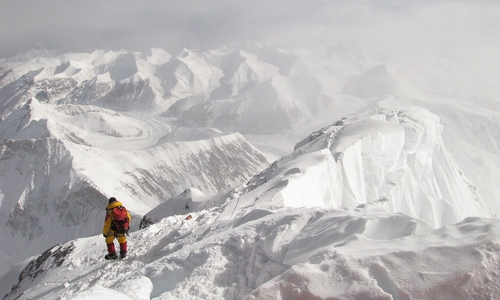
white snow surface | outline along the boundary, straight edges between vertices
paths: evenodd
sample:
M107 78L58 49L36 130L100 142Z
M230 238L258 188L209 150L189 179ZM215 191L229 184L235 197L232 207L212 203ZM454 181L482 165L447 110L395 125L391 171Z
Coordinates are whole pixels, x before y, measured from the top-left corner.
M209 51L185 49L175 54L155 47L150 53L98 50L91 53L57 53L40 49L0 60L0 220L0 296L9 299L499 299L499 222L500 204L496 196L500 193L500 111L496 73L484 71L475 63L487 61L486 56L468 60L438 56L417 48L409 55L396 51L378 52L349 43L323 44L305 49L285 49L269 43L246 42ZM99 233L107 200L112 195L124 202L133 215L133 229L129 238L130 254L127 259L109 262L103 260L106 247ZM243 137L247 136L275 162L268 166L266 158Z
M279 160L259 175L254 184L253 190L244 195L226 209L223 215L233 217L246 212L247 208L272 209L277 206L300 207L350 208L375 202L387 202L385 206L387 211L404 213L427 222L430 226L437 227L457 222L468 216L492 217L474 185L464 175L445 148L441 136L442 127L437 116L419 108L396 110L380 109L343 119L314 133L298 144L294 153Z
M405 215L366 209L343 210L314 208L286 208L275 211L255 210L244 216L227 222L216 222L217 208L191 212L193 219L185 220L185 215L170 216L147 228L129 235L130 256L122 261L103 261L105 245L102 236L83 238L52 248L42 255L17 266L1 278L1 291L7 294L6 299L84 299L412 299L494 299L500 292L497 282L500 259L500 221L490 219L468 218L459 223L434 230L421 221Z
M421 108L407 108L398 110L374 110L340 120L312 134L298 144L294 152L278 160L246 183L218 195L208 196L196 189L189 189L162 204L147 214L153 222L141 230L134 230L129 237L129 256L121 261L103 261L106 247L102 236L80 238L54 247L15 266L0 278L0 290L6 299L301 299L493 299L500 295L500 287L497 283L500 260L500 221L488 218L488 212L471 183L465 179L442 143L440 118Z

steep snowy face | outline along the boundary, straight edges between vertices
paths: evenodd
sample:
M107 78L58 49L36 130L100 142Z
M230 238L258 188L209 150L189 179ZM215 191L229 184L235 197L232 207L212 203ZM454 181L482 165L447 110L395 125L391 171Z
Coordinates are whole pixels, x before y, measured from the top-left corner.
M2 272L9 266L16 262L31 256L57 243L64 242L82 236L87 236L99 232L103 209L107 203L106 198L99 189L73 169L73 158L63 142L49 138L44 139L4 140L0 145L0 216L2 223L0 230L0 237L2 241L0 248L0 264Z
M241 183L263 168L267 162L266 158L239 134L227 134L222 136L204 140L182 142L164 143L157 146L141 150L127 151L120 151L94 148L73 144L68 146L74 157L74 169L88 177L92 182L109 195L114 195L128 203L127 207L140 214L144 214L151 208L190 187L195 187L209 195L223 191Z
M443 129L443 138L447 147L465 174L477 187L486 204L491 210L494 217L500 216L500 203L497 196L500 192L500 188L497 177L500 173L500 158L497 153L500 153L500 114L482 109L470 110L466 108L458 109L452 109L450 105L432 105L431 108L440 113L442 121L445 125Z
M437 116L418 107L391 111L382 109L343 119L314 133L298 144L294 153L275 162L267 169L252 179L244 189L246 192L238 197L238 201L230 202L222 218L233 218L244 214L255 206L264 209L272 209L278 207L302 207L351 208L363 205L379 205L392 212L401 212L423 220L434 227L457 222L468 216L491 216L472 183L465 177L443 145L439 120Z

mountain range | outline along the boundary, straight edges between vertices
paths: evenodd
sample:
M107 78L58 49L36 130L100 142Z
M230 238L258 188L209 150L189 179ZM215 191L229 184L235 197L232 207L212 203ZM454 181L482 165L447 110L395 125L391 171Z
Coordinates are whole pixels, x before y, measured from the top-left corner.
M343 45L324 45L316 49L284 49L271 45L247 42L208 51L183 50L177 54L154 48L148 53L97 50L91 53L67 53L37 50L0 60L0 216L4 222L0 229L0 255L1 293L6 299L27 298L101 299L107 297L142 299L200 298L213 299L317 299L342 298L393 299L430 298L438 292L449 297L494 297L500 293L493 283L499 258L498 239L500 204L497 200L500 159L498 140L500 107L492 101L468 101L435 91L435 86L416 79L428 75L439 76L443 70L427 69L418 74L406 74L406 65L396 59L389 62L364 55L362 50ZM103 262L105 243L99 235L108 198L114 196L124 203L133 215L130 258L119 262ZM466 263L453 260L449 253L461 254Z

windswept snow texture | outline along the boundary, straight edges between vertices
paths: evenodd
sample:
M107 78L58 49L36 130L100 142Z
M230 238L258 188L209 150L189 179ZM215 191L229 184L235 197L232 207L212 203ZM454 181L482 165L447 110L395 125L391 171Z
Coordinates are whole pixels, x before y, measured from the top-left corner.
M365 210L330 210L315 208L291 208L269 211L255 209L245 216L224 222L214 221L219 209L213 207L192 213L193 219L185 221L185 215L171 216L141 231L133 232L129 238L130 257L116 261L103 261L105 242L100 236L79 239L71 243L58 246L17 266L0 278L0 291L9 299L97 299L387 299L493 299L500 294L500 288L497 282L500 259L500 221L491 219L469 218L457 224L433 230L422 222L405 215Z
M442 127L437 116L419 108L396 110L378 110L343 119L314 133L298 144L294 153L279 160L253 179L247 188L248 192L227 207L222 216L230 218L246 213L256 207L263 209L273 209L280 206L295 207L351 208L376 202L382 203L387 211L404 213L424 221L436 228L459 221L468 216L492 217L474 185L466 178L444 146L441 135Z
M397 110L376 110L343 119L314 133L299 143L293 153L277 161L246 183L214 196L207 196L197 189L191 188L168 200L146 214L141 230L132 232L129 238L129 257L116 261L104 261L106 246L101 236L82 238L56 246L15 266L0 278L0 290L6 299L101 299L105 298L148 299L493 299L500 295L500 287L497 283L500 261L500 221L486 218L487 211L471 184L462 175L442 144L439 118L420 107ZM452 194L457 189L461 194Z

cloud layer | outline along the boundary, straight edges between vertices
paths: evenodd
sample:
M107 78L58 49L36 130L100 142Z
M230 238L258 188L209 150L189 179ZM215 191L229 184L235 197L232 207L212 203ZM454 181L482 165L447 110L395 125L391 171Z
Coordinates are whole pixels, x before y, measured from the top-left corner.
M114 0L110 1L91 0L81 1L67 1L61 0L47 1L7 0L0 2L0 56L5 57L36 47L63 49L71 51L91 51L95 49L115 49L144 50L153 47L172 49L185 47L206 49L241 40L272 41L288 45L317 44L325 41L351 43L378 51L394 48L405 51L420 47L451 51L454 47L461 51L469 51L470 46L479 44L488 48L499 46L500 6L490 1L428 1L413 3L406 1L328 1L324 0L302 1L229 1L221 0L151 1Z

